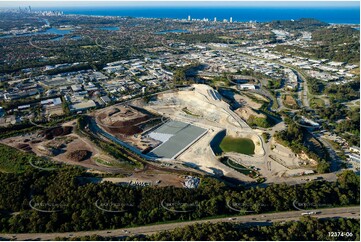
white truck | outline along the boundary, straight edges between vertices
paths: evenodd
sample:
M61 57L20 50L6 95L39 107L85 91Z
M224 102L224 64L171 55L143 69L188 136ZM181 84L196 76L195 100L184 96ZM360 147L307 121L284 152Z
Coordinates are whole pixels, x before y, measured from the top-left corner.
M317 214L317 212L311 211L309 212L304 212L300 214L302 215L310 215Z

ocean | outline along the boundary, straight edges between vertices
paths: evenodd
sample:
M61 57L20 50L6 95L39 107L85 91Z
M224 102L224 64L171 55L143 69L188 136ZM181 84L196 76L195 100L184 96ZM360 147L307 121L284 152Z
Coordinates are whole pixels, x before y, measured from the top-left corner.
M189 7L164 7L160 6L154 7L139 7L121 6L108 7L61 7L51 8L51 10L57 10L62 11L66 14L97 15L100 16L128 16L135 17L158 18L164 18L187 19L189 15L193 19L199 19L208 18L211 22L215 16L219 22L225 19L229 20L231 16L234 21L249 21L266 22L274 20L287 20L305 18L314 18L328 23L359 24L360 22L360 10L359 6L355 7L306 7L302 8L296 7L263 7L259 6L255 7L242 7L238 6L234 7L199 7L195 6ZM45 10L45 8L32 8L35 10Z

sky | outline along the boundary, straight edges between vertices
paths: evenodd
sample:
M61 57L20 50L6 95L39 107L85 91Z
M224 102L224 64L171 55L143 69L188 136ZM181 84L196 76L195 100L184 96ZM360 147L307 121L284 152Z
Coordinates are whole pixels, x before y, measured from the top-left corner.
M221 6L225 7L230 6L252 6L273 7L360 7L360 2L355 0L356 1L256 1L208 1L169 1L165 0L157 1L146 0L138 1L140 0L128 1L121 0L111 1L105 1L83 0L79 1L65 0L31 1L32 0L24 1L15 0L13 1L8 1L0 0L0 8L4 8L24 6L41 7L53 7L90 6L88 7L97 6L166 6L188 6L208 6L206 7L215 6Z

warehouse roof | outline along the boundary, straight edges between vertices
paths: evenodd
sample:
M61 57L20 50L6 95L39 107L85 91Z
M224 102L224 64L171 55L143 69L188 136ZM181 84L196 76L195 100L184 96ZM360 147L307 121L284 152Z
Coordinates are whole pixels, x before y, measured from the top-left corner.
M168 139L159 146L152 150L149 154L155 156L165 158L174 158L181 153L196 141L207 132L207 130L187 123L176 121L170 121L165 123L160 127L148 135L153 138L162 141L166 140L164 138L166 135Z

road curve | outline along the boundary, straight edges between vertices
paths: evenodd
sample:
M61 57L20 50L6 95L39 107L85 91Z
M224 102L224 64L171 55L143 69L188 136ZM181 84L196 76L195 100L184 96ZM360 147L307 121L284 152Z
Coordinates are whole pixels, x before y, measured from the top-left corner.
M200 220L162 224L118 229L110 230L75 232L57 233L34 233L12 234L0 234L0 238L16 240L53 240L57 237L68 237L66 238L96 235L94 234L105 237L118 237L143 234L151 234L166 230L171 230L189 225L208 222L212 223L223 222L251 223L268 222L268 223L286 221L293 221L298 220L302 217L301 213L305 211L289 211L283 212L265 214L261 214L241 216L235 216L231 218L220 218ZM336 208L316 209L311 211L317 211L320 213L310 216L320 218L328 218L339 217L360 219L360 207L355 206L353 207L342 207Z

